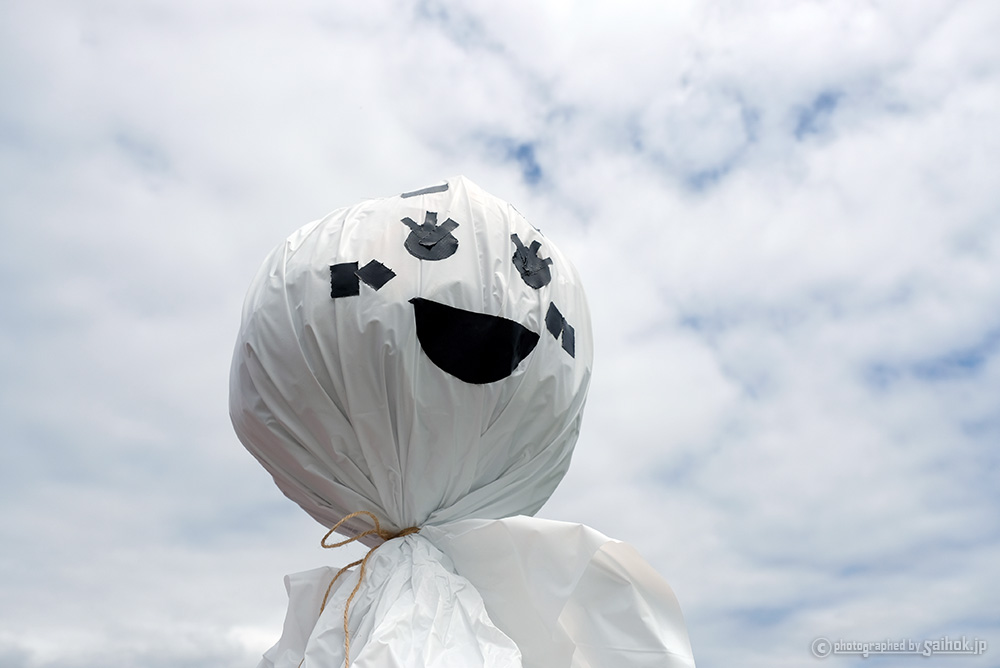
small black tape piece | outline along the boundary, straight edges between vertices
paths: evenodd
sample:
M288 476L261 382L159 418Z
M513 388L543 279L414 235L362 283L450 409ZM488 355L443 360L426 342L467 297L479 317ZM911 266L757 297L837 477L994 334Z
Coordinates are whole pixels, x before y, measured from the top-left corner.
M575 329L564 320L564 325L562 335L562 347L570 356L575 358Z
M507 378L525 357L533 351L540 336L516 322L501 317L467 311L421 298L413 298L417 337L429 359L442 370L465 382L473 384L484 384Z
M565 325L565 320L561 313L557 308L554 303L550 303L545 319L546 326L548 330L554 337L558 339Z
M403 245L410 254L422 260L442 260L454 254L458 247L458 240L450 232L458 227L458 223L449 218L439 225L437 223L437 213L427 211L424 223L419 225L409 217L404 218L400 221L408 226L411 231Z
M448 185L446 182L445 184L428 187L410 192L402 193L400 197L407 198L423 195L444 192L448 190Z
M330 266L331 282L331 298L335 298L354 296L359 295L359 283L357 274L358 266L357 262L341 263Z
M570 356L575 358L575 330L567 321L557 308L554 303L550 303L545 319L546 328L554 338L558 340L561 338L562 347Z
M356 276L376 291L397 275L394 272L376 260L372 260L367 264L355 272Z
M552 264L551 258L541 258L537 255L541 245L539 241L532 241L529 247L525 247L516 233L511 235L511 239L515 245L515 252L512 258L513 264L518 270L525 283L536 290L543 287L551 281L551 274L548 266Z

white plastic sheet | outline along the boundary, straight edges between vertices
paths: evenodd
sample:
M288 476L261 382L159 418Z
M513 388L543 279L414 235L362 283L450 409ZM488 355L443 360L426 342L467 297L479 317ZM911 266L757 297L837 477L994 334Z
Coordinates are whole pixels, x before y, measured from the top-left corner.
M339 578L321 615L322 597L336 571L325 568L288 577L289 610L282 639L266 655L260 666L339 666L345 661L343 614L348 610L352 666L420 667L475 666L600 667L693 666L681 615L669 587L629 548L585 527L530 519L565 474L579 430L593 360L589 313L576 270L551 242L509 205L460 176L419 192L365 201L301 228L268 256L249 288L232 366L229 410L238 436L286 495L328 528L357 510L373 513L392 532L419 526L422 532L384 542L372 555L359 587L356 572ZM362 515L344 524L343 533L354 536L372 527ZM362 538L371 547L383 542L375 535Z
M328 528L351 512L369 510L391 527L428 526L470 517L491 518L534 513L550 495L568 467L589 382L592 355L589 310L574 267L512 207L461 177L447 180L447 190L420 195L369 200L301 228L266 259L248 291L231 377L231 415L239 438L270 472L283 492ZM535 348L506 378L485 384L464 383L432 362L417 335L414 298L517 323L539 337ZM407 246L414 224L427 226L432 213L440 229L449 220L458 224L448 234L458 245L450 256L435 260L417 258ZM375 262L395 274L377 290L360 280L357 295L331 297L331 267L357 264L358 272ZM540 289L529 286L514 260L514 234L526 249L538 243L535 255L550 279ZM472 362L498 356L471 333L459 330L437 336L454 349L465 346ZM552 335L552 308L572 328L573 354L566 351L568 329ZM355 533L370 527L360 517L345 527Z
M500 520L465 520L445 525L426 527L421 533L389 541L374 554L368 566L363 588L350 607L351 648L353 666L396 668L426 667L553 668L691 668L694 664L681 612L670 587L631 547L582 525L523 517ZM344 657L343 609L358 575L342 576L322 615L317 615L325 591L337 569L323 568L285 578L290 601L282 639L266 655L259 668L288 668L318 666L342 665Z
M374 553L368 564L363 585L349 607L351 663L354 667L405 668L420 666L431 668L461 668L475 666L502 668L521 666L520 653L513 641L492 624L478 590L465 578L457 574L449 559L427 540L416 534L389 541ZM320 612L323 597L338 569L323 568L286 577L289 607L281 640L266 654L259 668L323 668L343 665L345 655L344 610L358 578L357 570L339 578L325 608Z

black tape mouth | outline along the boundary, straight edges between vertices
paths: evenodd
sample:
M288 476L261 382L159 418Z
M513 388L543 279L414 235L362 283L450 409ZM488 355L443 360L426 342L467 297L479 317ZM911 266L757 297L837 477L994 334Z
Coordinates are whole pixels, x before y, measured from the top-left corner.
M525 357L532 352L539 340L539 335L516 322L497 316L472 312L420 298L413 298L417 336L425 353L441 369L467 383L483 384L507 378Z

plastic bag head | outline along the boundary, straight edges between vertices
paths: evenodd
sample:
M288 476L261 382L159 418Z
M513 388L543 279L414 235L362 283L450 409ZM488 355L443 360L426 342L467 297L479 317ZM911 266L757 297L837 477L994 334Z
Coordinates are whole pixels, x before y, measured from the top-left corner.
M579 429L593 359L589 312L576 270L554 245L512 207L460 176L443 184L395 197L369 200L336 212L297 231L267 257L249 288L231 370L230 414L239 439L272 475L280 489L326 527L352 512L367 509L398 528L442 523L468 517L495 518L536 512L565 474ZM365 528L347 525L348 534Z

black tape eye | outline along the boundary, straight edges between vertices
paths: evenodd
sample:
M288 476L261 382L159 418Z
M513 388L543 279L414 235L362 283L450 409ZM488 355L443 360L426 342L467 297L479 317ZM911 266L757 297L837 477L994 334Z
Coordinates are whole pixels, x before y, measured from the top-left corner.
M408 226L411 231L404 242L404 246L409 253L418 259L435 261L444 259L454 254L458 247L458 240L450 232L458 227L458 223L449 218L439 225L437 223L437 213L427 211L424 223L419 225L409 217L402 218L401 222Z
M532 241L529 247L525 247L516 233L510 236L516 248L511 260L526 284L535 289L539 289L551 282L551 274L548 266L552 264L551 258L541 258L538 254L541 244L537 241Z

